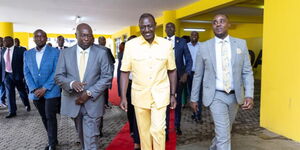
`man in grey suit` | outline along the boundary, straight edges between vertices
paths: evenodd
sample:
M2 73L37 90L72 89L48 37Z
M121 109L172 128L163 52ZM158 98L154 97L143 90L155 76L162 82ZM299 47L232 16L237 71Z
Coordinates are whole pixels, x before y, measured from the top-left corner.
M248 55L248 51L245 40L232 37L228 35L228 29L230 25L227 15L219 14L213 18L212 24L215 37L205 42L201 45L196 57L194 78L192 83L191 104L194 110L197 110L201 83L203 82L203 96L202 98L204 106L209 107L215 126L215 137L209 150L231 150L231 136L230 134L232 125L238 110L238 106L242 104L242 109L251 109L254 103L253 102L254 82L252 69Z
M109 62L106 50L93 44L94 39L91 27L87 24L83 23L77 26L75 34L78 42L79 43L74 46L61 51L56 69L55 80L58 85L62 88L61 114L68 116L74 119L81 143L82 149L91 150L99 150L99 131L100 119L104 112L104 101L103 92L111 83L112 74L111 73L111 66Z

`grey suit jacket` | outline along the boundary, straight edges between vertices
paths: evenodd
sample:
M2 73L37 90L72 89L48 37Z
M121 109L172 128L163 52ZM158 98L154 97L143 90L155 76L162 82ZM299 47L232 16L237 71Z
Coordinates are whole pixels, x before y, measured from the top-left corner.
M215 94L216 88L216 65L215 42L215 37L205 42L200 45L200 49L197 54L195 64L195 71L191 96L191 101L195 102L199 100L199 92L201 83L203 82L203 96L202 98L204 106L209 106L212 102ZM233 75L235 95L238 103L242 104L244 100L244 97L253 97L254 87L254 82L252 69L248 55L249 55L246 43L246 41L241 39L235 38L230 36L231 52L232 75Z
M86 82L87 84L84 89L91 91L93 98L89 99L84 105L90 117L98 117L103 116L104 112L104 97L102 94L104 90L108 88L111 83L112 75L111 73L112 69L108 59L107 53L104 49L94 45L92 45L90 51L87 64L86 70L84 75L83 82ZM69 86L72 81L80 81L78 66L77 61L77 44L60 52L55 75L55 80L58 85L62 88L61 107L61 114L74 118L78 115L80 109L80 105L76 105L75 102L80 93L78 93Z

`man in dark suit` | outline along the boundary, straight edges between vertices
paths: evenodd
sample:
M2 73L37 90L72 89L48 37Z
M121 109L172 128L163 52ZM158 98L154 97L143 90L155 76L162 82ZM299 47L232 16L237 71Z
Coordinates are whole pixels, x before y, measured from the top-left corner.
M20 48L26 51L27 49L24 47L20 45L20 40L17 38L14 39L15 43L14 46L15 44L15 46Z
M6 95L4 81L2 80L2 76L3 76L1 72L0 75L0 80L1 78L0 83L0 108L5 108L7 107L5 99L6 99ZM4 38L0 37L0 58L3 58L2 57L2 51L4 50L3 43L3 39ZM0 59L1 62L2 59L1 59Z
M26 108L27 112L31 110L27 92L26 91L24 79L23 68L23 55L25 51L24 49L17 47L14 46L14 41L12 37L8 36L7 35L4 39L4 47L6 47L6 49L1 53L3 54L2 61L2 74L6 73L4 74L6 75L1 78L6 81L5 82L5 86L8 98L8 102L9 114L5 117L8 118L15 117L17 109L16 100L15 87L18 91L21 99Z
M99 150L99 130L100 120L104 113L104 99L103 92L110 86L111 82L112 74L111 75L112 70L106 50L93 44L94 40L92 29L88 24L82 23L77 26L76 31L77 44L60 52L60 54L56 69L55 78L56 83L62 88L61 101L61 114L70 117L75 120L78 133L81 141L82 149L91 150Z
M175 53L175 57L177 72L177 84L176 95L177 93L176 99L177 105L175 109L175 124L177 136L182 134L182 132L180 128L181 117L182 99L182 92L186 84L188 75L191 73L192 65L192 58L186 42L184 39L175 36L175 24L170 22L166 24L166 28L165 31L167 34L167 39L172 42L173 48ZM166 120L167 118L167 124L166 133L168 136L169 121L170 117L169 116L169 109L167 109L167 115Z
M58 50L62 50L69 47L65 46L64 45L65 40L63 36L62 37L61 35L57 37L57 42L58 46L56 47Z
M98 39L99 46L107 51L107 56L108 54L110 65L111 63L112 71L112 77L114 73L114 67L115 59L112 53L110 48L106 47L105 48L106 42L106 38L104 36L100 36ZM108 103L109 99L109 92L108 88L104 91L105 103L105 108L111 108ZM103 128L103 117L101 117L101 123L99 128L100 130L100 135L102 138L103 134L102 130ZM109 88L110 89L112 88L112 84L111 84ZM112 82L112 80L110 81Z
M47 39L46 33L43 30L39 29L34 32L34 42L36 43L36 47L29 50L24 53L24 73L25 79L30 91L29 95L29 99L32 100L40 115L48 136L48 144L44 150L55 150L58 143L57 136L57 123L56 114L60 108L60 96L61 90L58 85L54 84L54 77L56 66L58 59L59 55L59 51L55 48L50 47L46 45Z

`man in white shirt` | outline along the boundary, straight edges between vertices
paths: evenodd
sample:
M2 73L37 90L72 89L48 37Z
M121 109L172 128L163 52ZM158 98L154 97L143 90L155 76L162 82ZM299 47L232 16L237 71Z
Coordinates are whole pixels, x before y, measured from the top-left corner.
M228 31L230 24L227 16L223 14L218 14L213 19L212 24L215 37L201 44L196 57L195 67L195 71L192 88L191 99L193 109L196 111L199 107L197 101L199 101L199 95L202 82L203 84L203 94L202 98L204 106L209 107L215 126L215 137L209 150L231 150L231 128L238 110L238 106L241 105L242 109L246 110L252 108L254 104L253 102L254 82L252 68L250 63L248 49L245 40L232 37L228 35Z
M198 32L194 31L192 31L190 36L191 42L188 43L188 48L190 52L193 62L196 62L196 58L197 52L198 52L200 47L199 36ZM202 102L201 98L202 94L202 88L200 91L198 105L199 106L197 111L195 112L193 112L192 119L196 121L198 123L202 123L201 113L202 109L201 104L202 106ZM192 70L188 77L188 82L187 80L188 88L188 93L190 99L190 97L191 91L193 78L195 71L195 63L193 63L192 68Z

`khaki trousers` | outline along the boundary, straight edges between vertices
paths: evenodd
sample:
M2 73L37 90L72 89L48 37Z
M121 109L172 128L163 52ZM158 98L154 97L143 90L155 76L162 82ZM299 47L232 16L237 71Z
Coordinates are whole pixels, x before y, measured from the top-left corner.
M165 150L165 140L166 140L165 136L166 120L165 122L166 116L166 107L158 108L155 105L155 103L153 103L150 109L135 106L134 105L137 122L140 138L141 150Z

